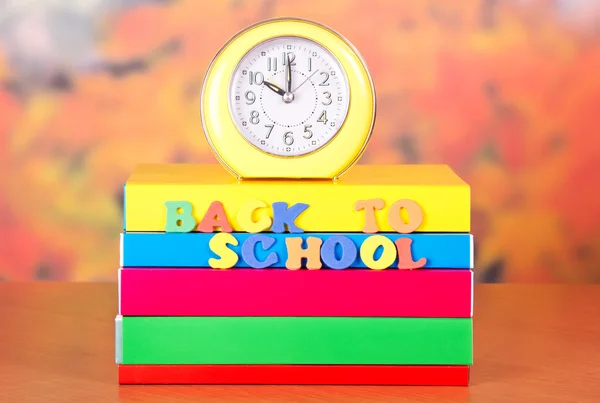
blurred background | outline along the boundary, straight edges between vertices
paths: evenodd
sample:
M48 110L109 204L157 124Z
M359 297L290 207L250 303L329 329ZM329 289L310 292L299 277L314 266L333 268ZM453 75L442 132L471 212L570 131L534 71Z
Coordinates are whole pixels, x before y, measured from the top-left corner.
M137 162L215 162L203 135L199 114L199 95L204 74L215 53L234 33L262 19L285 16L313 19L339 31L358 47L371 70L378 96L378 113L374 136L360 164L447 163L472 186L472 229L476 242L476 277L478 282L600 282L600 0L489 0L437 1L231 0L227 1L171 0L0 0L0 279L9 281L34 280L115 281L119 258L123 184Z

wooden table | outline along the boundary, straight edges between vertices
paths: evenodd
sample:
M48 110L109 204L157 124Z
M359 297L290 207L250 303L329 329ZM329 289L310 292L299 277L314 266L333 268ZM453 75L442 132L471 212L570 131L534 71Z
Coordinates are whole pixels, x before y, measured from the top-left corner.
M117 284L49 283L0 283L0 403L55 402L65 403L156 402L346 402L522 402L531 403L600 402L600 286L540 285L478 285L475 292L474 347L475 359L470 387L369 387L285 386L117 386L117 368L114 362L114 318L117 312Z

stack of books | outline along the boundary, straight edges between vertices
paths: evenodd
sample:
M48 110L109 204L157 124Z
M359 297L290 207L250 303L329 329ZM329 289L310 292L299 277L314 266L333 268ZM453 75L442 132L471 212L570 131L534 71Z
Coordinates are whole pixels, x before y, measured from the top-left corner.
M445 165L356 166L337 182L312 180L236 180L218 165L159 164L138 166L125 185L124 215L119 276L119 313L116 319L116 354L120 384L360 384L383 385L467 385L472 362L473 274L473 241L470 233L470 187Z

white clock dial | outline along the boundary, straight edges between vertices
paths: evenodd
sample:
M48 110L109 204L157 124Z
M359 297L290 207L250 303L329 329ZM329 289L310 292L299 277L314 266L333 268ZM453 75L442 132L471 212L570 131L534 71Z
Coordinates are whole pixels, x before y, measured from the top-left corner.
M278 37L264 42L256 46L244 55L234 71L229 87L229 108L234 121L241 134L253 145L266 153L288 157L299 156L311 153L324 146L334 138L346 119L350 98L349 88L346 75L336 58L326 49L313 41L298 37Z

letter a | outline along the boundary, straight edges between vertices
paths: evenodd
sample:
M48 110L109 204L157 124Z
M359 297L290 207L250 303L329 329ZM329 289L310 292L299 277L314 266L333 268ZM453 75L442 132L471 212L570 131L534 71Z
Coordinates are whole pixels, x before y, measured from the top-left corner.
M221 227L221 232L225 232L228 233L232 232L232 228L228 220L223 207L222 203L218 201L213 201L207 210L207 211L197 228L199 232L209 233L213 232L217 227Z

